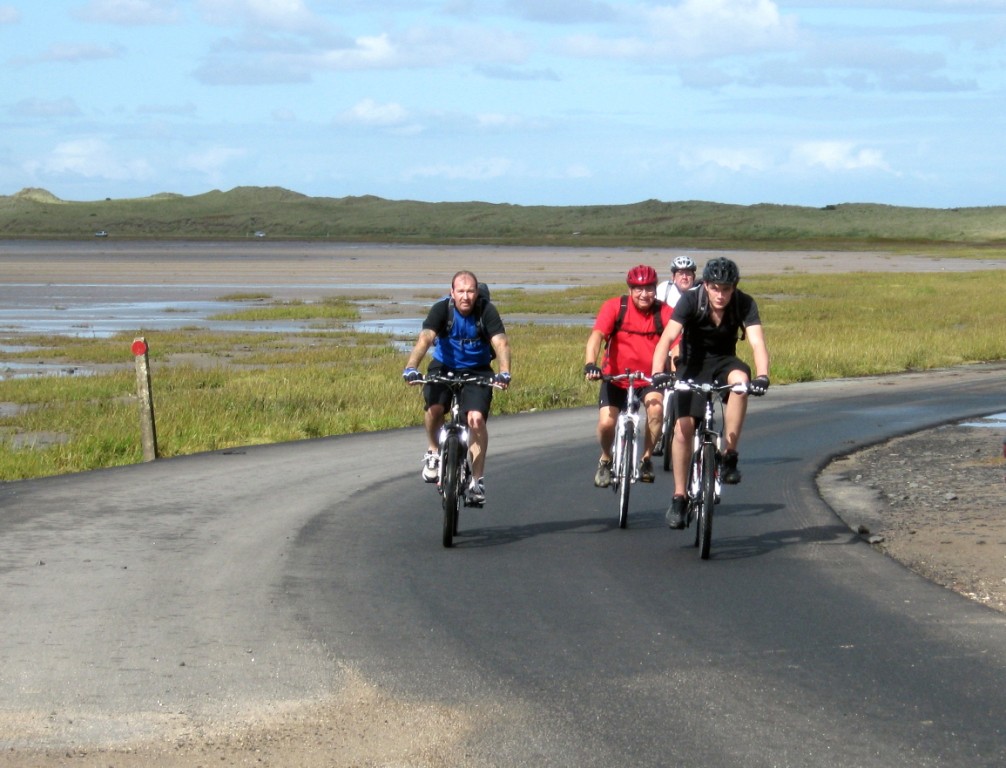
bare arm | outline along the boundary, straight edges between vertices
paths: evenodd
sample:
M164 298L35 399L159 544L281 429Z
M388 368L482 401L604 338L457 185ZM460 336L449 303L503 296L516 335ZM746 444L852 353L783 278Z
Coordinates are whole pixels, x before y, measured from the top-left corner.
M425 329L420 332L415 345L408 359L406 368L417 368L436 339L436 333L430 329Z
M585 364L596 363L604 340L604 335L599 331L593 330L588 338L585 351Z
M585 354L585 365L596 364L605 336L599 331L593 329L586 343ZM587 380L592 380L591 374L586 374ZM595 371L594 378L598 375Z
M508 338L505 332L492 337L490 341L495 352L499 365L499 373L510 373L511 355Z
M768 376L770 360L764 336L763 327L759 325L747 326L746 331L747 339L752 349L755 366L755 376Z
M671 349L677 342L683 327L681 323L672 319L664 329L654 351L652 366L652 374L664 372L667 366L668 358Z

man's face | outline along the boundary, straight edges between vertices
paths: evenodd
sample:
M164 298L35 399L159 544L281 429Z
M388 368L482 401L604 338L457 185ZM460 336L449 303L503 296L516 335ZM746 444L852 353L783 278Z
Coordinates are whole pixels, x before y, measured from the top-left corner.
M645 312L649 311L655 302L656 284L650 284L645 286L630 286L630 295L635 306L639 310Z
M735 288L734 284L721 284L705 282L705 286L709 299L711 307L718 310L724 309L729 303L732 298Z
M477 295L477 286L476 281L469 276L461 275L456 278L451 290L451 296L455 304L455 306L462 315L467 315L472 312Z
M694 270L680 269L673 273L672 278L673 282L680 292L684 292L692 288L695 282L696 275Z

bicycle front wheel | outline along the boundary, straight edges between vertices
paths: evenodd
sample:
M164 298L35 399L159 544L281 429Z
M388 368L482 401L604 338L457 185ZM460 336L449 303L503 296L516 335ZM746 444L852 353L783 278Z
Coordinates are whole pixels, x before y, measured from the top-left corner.
M710 553L712 524L715 500L716 447L711 443L704 443L701 448L702 456L701 499L698 512L697 538L701 559L709 559Z
M459 512L462 503L461 452L460 442L456 434L448 434L441 456L442 468L443 520L442 542L443 546L448 548L453 546L453 538L457 531Z
M619 527L623 529L627 527L630 490L634 464L634 453L635 437L632 423L626 425L623 433L622 442L619 448L621 459L619 471Z

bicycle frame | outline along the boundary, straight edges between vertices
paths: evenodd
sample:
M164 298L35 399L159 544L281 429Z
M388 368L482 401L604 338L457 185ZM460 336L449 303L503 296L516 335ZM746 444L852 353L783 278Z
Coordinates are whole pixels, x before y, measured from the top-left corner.
M452 392L450 418L446 419L438 434L440 457L438 472L437 489L441 496L444 514L443 523L443 547L453 547L453 537L457 536L461 506L468 506L465 490L471 481L470 442L470 431L462 415L460 400L461 393L465 385L496 386L492 378L480 376L427 375L423 382L447 385Z
M606 381L628 381L626 408L618 416L611 453L612 459L612 478L610 487L619 497L619 527L623 528L627 527L629 492L632 483L638 482L639 476L639 466L638 457L643 455L646 423L641 410L642 404L636 390L636 381L650 382L650 378L642 373L628 371L624 374L602 377Z
M715 406L713 401L714 395L729 391L741 394L748 392L747 384L699 384L692 381L678 381L673 388L677 391L688 391L702 395L705 401L703 419L696 425L693 438L687 490L688 502L686 525L690 526L693 520L697 520L695 546L699 548L702 560L710 556L713 508L720 500L722 488L720 474L722 454L722 433L717 427Z
M715 407L712 396L716 391L710 388L706 393L704 416L701 422L697 423L693 437L692 462L692 471L689 478L689 497L695 499L701 498L702 445L712 445L715 451L716 467L715 501L719 503L721 492L719 465L722 454L722 433L717 429Z

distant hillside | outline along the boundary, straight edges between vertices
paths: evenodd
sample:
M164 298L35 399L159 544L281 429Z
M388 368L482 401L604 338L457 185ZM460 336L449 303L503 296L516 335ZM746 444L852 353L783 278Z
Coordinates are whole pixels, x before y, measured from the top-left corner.
M853 248L895 247L922 244L1006 247L1006 207L942 209L905 208L873 204L839 204L818 208L764 204L744 206L692 201L676 202L646 201L624 205L560 206L527 206L481 203L434 203L387 200L371 196L335 198L311 197L278 187L239 187L226 192L215 190L192 197L163 192L146 198L84 202L62 201L44 189L25 189L11 196L0 196L0 238L86 238L101 230L113 238L170 239L234 239L258 236L274 239L431 243L634 245L694 247Z

